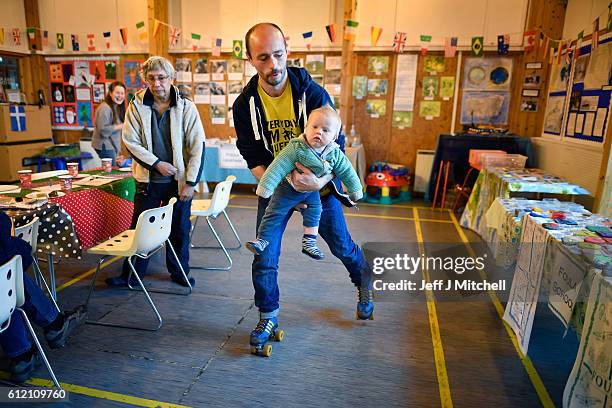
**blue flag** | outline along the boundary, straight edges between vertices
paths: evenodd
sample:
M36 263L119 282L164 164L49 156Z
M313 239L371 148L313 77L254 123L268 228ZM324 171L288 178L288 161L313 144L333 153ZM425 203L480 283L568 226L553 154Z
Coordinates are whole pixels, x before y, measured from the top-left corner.
M26 119L25 108L22 106L18 106L12 105L10 107L10 111L11 131L26 131Z

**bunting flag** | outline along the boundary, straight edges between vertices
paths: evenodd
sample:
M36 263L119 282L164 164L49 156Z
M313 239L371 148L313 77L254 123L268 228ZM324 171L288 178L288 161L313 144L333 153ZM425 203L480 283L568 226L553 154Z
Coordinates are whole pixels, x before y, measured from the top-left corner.
M372 46L376 46L381 36L383 29L380 27L371 26L371 44Z
M4 45L4 28L2 27L0 27L0 45Z
M592 49L593 51L597 49L599 44L599 17L598 17L594 20L593 24L592 43Z
M582 30L582 31L578 33L576 45L576 47L574 51L574 59L577 60L580 55L580 50L581 46L584 36L584 30Z
M161 21L154 19L153 36L155 39L159 33L159 31L161 27Z
M356 38L357 33L357 29L359 24L357 21L351 20L346 20L345 31L344 36L344 40L350 41L354 41Z
M458 41L457 37L449 37L445 38L445 49L444 47L445 54L445 58L454 58L456 54Z
M214 56L218 57L221 55L221 51L222 39L220 38L216 38L212 40L212 56Z
M57 49L64 49L64 34L62 33L57 33L56 36Z
M48 46L48 42L49 34L47 30L45 30L43 31L42 40L42 46L43 48L47 48Z
M431 35L420 35L421 49L421 55L426 55L427 53L428 46L431 41L432 37Z
M93 33L88 33L87 36L88 51L95 51L95 37Z
M560 41L559 46L557 50L557 64L560 64L561 60L561 55L564 49L565 45L563 41Z
M549 63L551 66L554 62L554 57L555 49L554 47L550 47L549 54L550 52L549 59Z
M35 39L36 29L31 27L27 27L29 28L26 28L28 39L28 43L29 49L36 49Z
M175 26L170 26L169 33L169 41L170 47L173 47L177 45L179 40L181 36L182 30L179 28Z
M402 53L404 50L405 45L407 37L406 33L404 32L398 32L400 31L396 32L395 37L393 43L393 51L396 53Z
M335 24L333 23L331 24L326 26L326 29L330 42L334 43L336 39L336 31Z
M529 53L535 50L536 32L535 30L532 30L524 32L524 49L525 53Z
M544 51L543 60L546 60L548 56L550 45L550 38L546 36L545 39L543 47Z
M109 49L110 47L110 42L111 32L103 32L103 36L105 40L106 49Z
M612 2L610 2L608 8L608 14L607 27L607 31L611 31L612 29Z
M498 35L498 42L497 47L499 56L500 55L504 55L508 54L509 46L509 35Z
M123 28L120 28L119 30L123 45L126 46L128 41L128 38L127 27Z
M304 39L304 41L308 51L312 50L311 49L313 32L311 31L307 32L305 32L302 34Z
M570 53L570 51L573 47L571 42L569 42L566 48L566 51L564 55L565 61L565 62L568 66L571 62ZM575 44L574 45L575 47Z
M80 49L78 35L74 34L71 34L71 38L72 48L73 51L80 51Z
M13 28L12 31L13 44L14 46L18 46L21 45L21 32L19 28Z
M195 52L196 52L199 46L199 43L201 39L201 35L196 33L191 33L192 46L192 50Z
M477 37L472 37L471 45L472 55L478 57L482 57L483 55L483 37L481 36L475 36Z
M144 21L141 21L136 23L136 27L138 35L139 40L141 43L147 41L148 35L145 25Z
M233 40L232 54L233 58L239 59L243 59L243 41L241 40Z

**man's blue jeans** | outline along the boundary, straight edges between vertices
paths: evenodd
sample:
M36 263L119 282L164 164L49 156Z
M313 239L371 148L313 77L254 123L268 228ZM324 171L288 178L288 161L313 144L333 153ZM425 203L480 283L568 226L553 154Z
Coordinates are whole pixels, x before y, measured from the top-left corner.
M312 192L298 192L284 179L276 189L268 202L265 214L259 224L258 229L257 237L265 240L271 242L276 239L280 239L283 237L277 235L276 232L283 222L287 214L298 204L303 203L308 206L301 211L303 218L303 227L318 227L322 210L320 195L318 191Z
M340 202L332 194L321 197L322 211L319 227L319 233L328 245L333 255L340 259L347 269L352 282L356 287L361 285L362 275L368 267L361 249L352 239L346 225ZM252 266L252 278L255 291L255 304L264 318L276 316L279 310L278 261L280 254L282 236L293 210L289 210L284 217L274 232L274 238L263 253L255 256ZM257 230L270 200L259 197L257 220Z
M53 304L44 294L41 290L24 271L23 278L24 282L25 302L21 308L25 311L29 319L37 325L44 328L53 322L57 318L58 313ZM11 317L10 325L4 332L0 333L0 345L7 356L11 358L26 352L31 348L32 344L29 335L29 331L21 313L15 310Z

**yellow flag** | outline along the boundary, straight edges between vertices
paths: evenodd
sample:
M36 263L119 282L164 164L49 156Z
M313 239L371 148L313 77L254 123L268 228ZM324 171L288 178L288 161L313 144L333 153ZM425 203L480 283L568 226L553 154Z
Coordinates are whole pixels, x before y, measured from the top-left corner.
M0 45L4 45L4 28L0 28Z

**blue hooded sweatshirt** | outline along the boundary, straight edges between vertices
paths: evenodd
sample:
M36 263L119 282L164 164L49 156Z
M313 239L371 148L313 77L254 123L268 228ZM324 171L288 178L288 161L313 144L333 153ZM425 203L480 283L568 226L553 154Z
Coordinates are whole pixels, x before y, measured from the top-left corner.
M262 165L268 167L274 158L270 147L272 143L272 134L268 129L267 122L261 100L257 91L259 75L254 75L233 104L233 115L237 138L237 147L248 165L249 169ZM308 117L313 110L325 105L334 106L329 94L318 84L313 80L305 68L287 67L287 75L292 88L292 93L295 116L303 134ZM331 192L346 205L350 205L342 196L340 181L335 177L333 183L335 188L329 185ZM342 127L336 142L344 153L345 138Z

